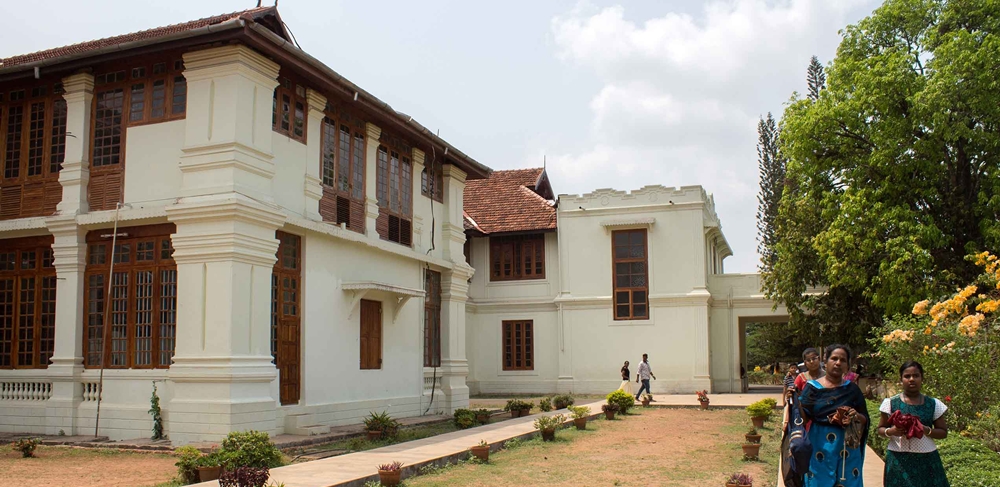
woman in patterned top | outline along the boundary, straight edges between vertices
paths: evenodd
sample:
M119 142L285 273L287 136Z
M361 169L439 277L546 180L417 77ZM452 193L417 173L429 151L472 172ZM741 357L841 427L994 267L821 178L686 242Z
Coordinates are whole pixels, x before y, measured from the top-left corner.
M933 439L943 439L947 437L947 426L943 416L948 407L941 401L921 394L922 382L924 375L922 365L914 360L900 366L900 373L903 390L901 394L884 400L880 407L881 417L878 428L878 433L887 437L889 441L885 457L884 486L889 487L948 487L949 484ZM907 436L906 432L891 424L890 417L895 411L916 416L923 426L923 434L920 438Z

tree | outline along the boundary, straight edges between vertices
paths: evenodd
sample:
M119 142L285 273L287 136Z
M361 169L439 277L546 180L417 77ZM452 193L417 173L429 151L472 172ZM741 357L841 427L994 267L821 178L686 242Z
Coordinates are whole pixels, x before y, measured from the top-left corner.
M760 118L758 125L758 140L757 149L760 181L759 186L757 219L758 239L758 252L761 257L760 269L772 268L775 260L775 234L774 221L778 214L778 206L781 199L785 177L785 161L779 151L779 130L770 111L766 119Z
M809 99L814 101L819 99L819 95L825 85L826 79L823 67L816 56L812 56L810 63L807 69L807 95Z
M987 0L888 0L869 17L845 29L837 54L826 71L827 81L822 97L791 100L782 117L781 152L787 159L786 183L775 222L775 264L762 273L766 295L788 306L797 325L809 330L811 324L822 323L827 337L846 337L855 345L887 316L908 311L914 301L940 296L975 278L976 268L964 258L972 252L1000 247L1000 106L997 102L997 81L1000 77L1000 16L995 3ZM803 294L809 286L825 286L829 290L822 296Z

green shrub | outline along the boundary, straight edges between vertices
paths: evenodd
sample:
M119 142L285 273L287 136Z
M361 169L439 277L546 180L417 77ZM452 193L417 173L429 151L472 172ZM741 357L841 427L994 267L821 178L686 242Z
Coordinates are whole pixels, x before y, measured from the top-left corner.
M179 456L178 460L175 464L178 468L178 476L183 484L190 484L198 481L197 467L199 466L200 459L202 455L198 449L190 446L182 446L175 449L175 454Z
M539 431L556 428L563 424L565 421L565 416L561 414L557 414L552 416L542 416L536 419L533 426Z
M534 404L518 399L512 399L508 400L504 408L504 411L510 411L510 412L522 410L526 410L530 411Z
M870 421L869 422L870 429L868 437L868 444L880 457L884 457L884 453L888 443L888 439L878 433L877 428L880 418L880 413L879 409L881 402L867 399L866 403Z
M772 409L773 409L777 406L777 402L774 398L768 397L765 398L761 400L761 401L765 403Z
M568 410L572 413L574 419L580 419L588 417L591 411L589 407L583 406L568 406Z
M985 412L977 413L977 417L970 422L966 429L961 432L961 435L975 438L981 441L989 448L996 452L1000 452L1000 405L996 405L989 407Z
M386 438L392 438L397 435L400 424L397 420L394 419L384 411L381 413L370 412L370 415L364 419L364 424L367 431L380 431L384 434L382 436Z
M539 400L539 407L540 411L544 412L548 412L552 410L551 398L546 397Z
M1000 476L1000 455L986 447L983 443L977 440L963 437L960 435L950 434L948 438L937 441L944 468L947 473L951 487L995 487Z
M571 405L573 405L575 401L571 395L562 394L564 395L557 395L552 399L552 403L555 409L564 409Z
M477 425L476 414L474 411L468 409L460 408L461 409L456 409L453 415L453 420L456 427L460 429L467 429Z
M13 449L21 452L23 458L29 458L34 457L34 452L40 441L38 438L22 438L13 442L12 445Z
M491 410L485 408L481 408L477 410L476 409L475 413L477 417L477 421L481 424L485 425L490 423ZM482 421L478 418L482 416L486 417Z
M773 412L773 406L768 403L766 399L752 403L746 407L747 412L750 417L762 417L769 418Z
M223 441L220 453L223 465L226 469L234 469L239 467L274 468L283 464L280 452L270 439L267 433L252 430L240 432L230 432Z
M628 414L628 411L635 405L635 398L630 394L621 390L617 390L607 395L606 397L608 404L613 404L618 407L617 411L623 415Z

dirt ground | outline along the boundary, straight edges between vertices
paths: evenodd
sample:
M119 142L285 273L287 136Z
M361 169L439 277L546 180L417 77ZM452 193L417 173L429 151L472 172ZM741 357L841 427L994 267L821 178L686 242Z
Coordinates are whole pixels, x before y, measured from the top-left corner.
M664 409L643 409L640 414L620 421L597 421L588 425L589 431L560 430L555 443L544 443L534 440L514 449L493 454L488 465L468 464L449 468L433 474L407 479L407 487L482 486L514 486L535 485L558 486L659 486L700 487L723 484L726 477L737 470L754 476L754 487L772 486L776 483L777 435L772 429L761 432L765 435L761 451L772 450L761 462L743 462L741 444L749 423L743 410L726 410Z
M0 445L0 486L67 487L147 487L167 482L175 477L177 470L174 464L177 460L174 456L156 453L136 453L97 449L85 449L65 447L39 447L35 452L36 458L21 458L21 453L11 449L9 445Z

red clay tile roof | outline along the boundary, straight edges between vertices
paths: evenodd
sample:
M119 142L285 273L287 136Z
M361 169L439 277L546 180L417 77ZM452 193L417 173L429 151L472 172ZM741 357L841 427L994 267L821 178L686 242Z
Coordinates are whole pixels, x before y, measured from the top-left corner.
M242 17L248 20L254 20L272 13L276 14L276 7L262 7L185 22L122 35L89 41L26 54L12 56L7 58L0 58L0 67L4 68L56 58L69 55L80 54L106 47L128 42L152 39L220 23Z
M541 168L526 169L495 171L486 179L467 181L464 192L465 228L479 231L486 234L548 230L556 229L556 211L553 205L533 191L545 170Z

